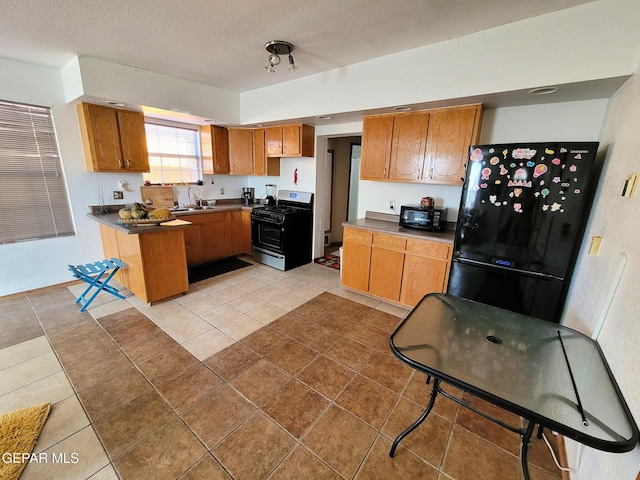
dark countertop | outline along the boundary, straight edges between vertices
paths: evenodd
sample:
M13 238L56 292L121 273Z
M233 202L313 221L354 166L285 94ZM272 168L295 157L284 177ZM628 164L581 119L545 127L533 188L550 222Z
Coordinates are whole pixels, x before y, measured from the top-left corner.
M92 219L107 226L128 234L136 234L157 233L166 231L171 229L182 228L186 226L137 225L124 225L118 224L119 216L117 212L113 213L101 214L88 213L87 216ZM233 204L229 205L218 205L204 209L189 211L172 212L175 217L187 217L193 215L213 214L230 211L251 211L253 206L245 206L238 204Z
M372 218L368 216L367 217L348 222L344 222L342 225L347 227L358 228L375 231L405 236L419 239L436 241L453 244L456 230L446 229L442 232L434 232L400 227L398 223L398 217L395 217L395 221L391 219ZM376 216L393 217L385 214L374 215Z

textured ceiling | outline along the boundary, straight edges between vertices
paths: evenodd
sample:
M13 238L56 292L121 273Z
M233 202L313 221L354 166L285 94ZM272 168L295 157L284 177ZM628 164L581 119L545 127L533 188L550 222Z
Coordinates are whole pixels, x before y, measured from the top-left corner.
M530 17L582 4L588 0L167 0L0 0L0 58L60 68L75 55L85 55L129 66L240 92L282 82L455 37ZM274 39L293 42L295 62L300 67L294 74L286 70L286 59L275 74L265 72L268 55L263 44Z

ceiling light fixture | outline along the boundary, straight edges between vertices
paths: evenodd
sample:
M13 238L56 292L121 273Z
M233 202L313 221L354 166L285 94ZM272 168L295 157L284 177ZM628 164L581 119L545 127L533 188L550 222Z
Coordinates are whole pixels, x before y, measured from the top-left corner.
M328 115L320 115L315 118L319 119L324 120L332 119L332 117Z
M293 57L291 53L294 47L291 43L279 40L275 40L266 43L265 48L270 54L268 58L269 64L264 68L271 73L275 73L275 67L281 63L280 55L288 55L289 66L288 70L293 72L298 68L295 64Z
M395 111L410 111L412 108L413 107L405 106L397 106L392 109Z
M118 107L122 107L126 106L124 103L115 101L108 100L104 102L109 105Z
M538 95L543 95L552 94L558 91L558 87L540 87L538 88L534 88L527 93L531 94Z

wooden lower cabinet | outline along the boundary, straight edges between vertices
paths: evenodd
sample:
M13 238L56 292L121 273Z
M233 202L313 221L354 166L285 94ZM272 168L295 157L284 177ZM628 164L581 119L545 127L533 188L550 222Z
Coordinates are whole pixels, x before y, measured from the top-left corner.
M251 254L251 211L232 211L185 215L180 218L193 223L183 230L185 239L187 264L191 266L213 261L242 253Z
M178 295L188 290L187 266L184 260L185 244L182 230L178 229L159 232L128 234L102 224L100 228L103 245L103 250L106 257L117 257L127 265L118 272L118 280L128 289L144 302L151 304L158 301Z
M448 243L411 238L398 234L389 234L348 227L344 228L344 236L341 281L343 286L408 306L413 308L425 294L433 292L445 292L446 288L451 258L452 246Z
M200 230L200 225L196 224L185 227L183 230L185 244L186 260L188 266L196 265L202 263L201 235Z
M369 293L377 296L397 302L400 298L400 289L403 271L404 254L406 239L400 236L381 233L373 233L373 245L371 255L371 268L369 282Z
M232 254L235 255L244 253L245 254L252 255L251 221L251 211L242 211L240 212L232 212L231 222L232 248Z
M373 234L371 232L359 229L345 228L343 236L343 249L341 262L343 266L341 273L341 282L344 286L358 290L368 292L371 261L371 246ZM348 268L343 267L348 264Z
M206 221L200 225L202 258L204 263L227 257L231 255L231 212L222 212L224 213L204 214Z

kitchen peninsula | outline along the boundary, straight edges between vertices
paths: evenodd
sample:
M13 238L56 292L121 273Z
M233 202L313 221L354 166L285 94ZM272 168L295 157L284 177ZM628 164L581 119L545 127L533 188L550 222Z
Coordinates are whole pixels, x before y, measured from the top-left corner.
M150 304L185 293L188 289L188 266L189 266L243 253L250 253L250 217L251 207L234 204L216 206L205 210L183 211L176 213L177 217L191 222L187 225L177 226L147 225L123 225L118 223L119 217L118 213L99 214L90 212L87 216L99 223L104 256L108 258L117 257L127 265L116 274L116 278L128 289L143 301ZM122 205L110 207L111 211L117 211Z
M344 223L341 283L344 287L413 308L425 294L433 292L445 293L452 254L454 233L454 225L441 232L429 232L399 227L397 216L367 211L365 218Z

